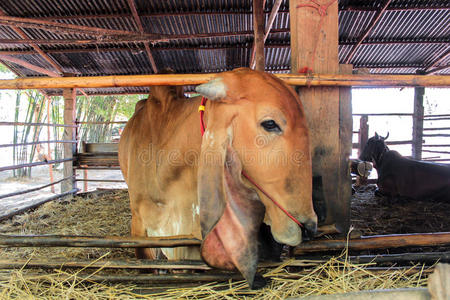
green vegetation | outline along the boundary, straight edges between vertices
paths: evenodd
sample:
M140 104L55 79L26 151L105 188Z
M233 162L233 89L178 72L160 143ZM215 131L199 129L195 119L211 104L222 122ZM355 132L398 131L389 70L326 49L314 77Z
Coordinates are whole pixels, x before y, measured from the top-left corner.
M136 102L147 97L143 95L125 95L123 96L107 96L77 97L76 108L76 118L78 122L86 122L95 124L81 124L78 128L78 139L87 142L112 142L112 135L119 135L119 128L123 128L126 124L107 124L118 119L123 120L127 120L133 115ZM64 99L61 97L51 97L51 104L40 92L33 90L28 91L17 91L16 95L15 122L34 123L42 123L49 119L50 123L57 124L63 124L64 104ZM18 144L37 142L41 133L42 126L29 126L15 125L14 130L13 143ZM33 162L36 156L37 150L44 149L40 146L33 145L31 146L17 146L13 148L13 159L14 165ZM51 127L52 135L41 139L42 140L62 140L64 129L63 127ZM61 159L63 151L63 143L54 143L52 146L51 158L56 160ZM31 176L31 168L22 168L14 171L14 176L17 177ZM49 109L49 116L47 116L47 105L52 105ZM106 123L106 124L96 124L94 123Z

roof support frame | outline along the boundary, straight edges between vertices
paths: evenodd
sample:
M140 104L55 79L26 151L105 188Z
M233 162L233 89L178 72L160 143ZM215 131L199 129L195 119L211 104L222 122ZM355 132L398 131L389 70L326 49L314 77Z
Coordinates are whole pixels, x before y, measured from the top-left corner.
M138 29L141 34L144 34L145 32L141 21L135 4L135 0L127 0L129 6L133 16L134 20L136 23ZM153 56L150 49L149 43L147 40L144 44L145 50L149 61L151 65L152 69L155 74L158 73L158 70Z
M356 52L356 51L363 41L368 35L372 30L378 22L381 17L391 2L393 0L386 0L386 1L382 8L379 9L375 15L371 22L367 28L359 38L355 45L354 45L352 49L347 56L344 61L345 64L349 64L351 60Z

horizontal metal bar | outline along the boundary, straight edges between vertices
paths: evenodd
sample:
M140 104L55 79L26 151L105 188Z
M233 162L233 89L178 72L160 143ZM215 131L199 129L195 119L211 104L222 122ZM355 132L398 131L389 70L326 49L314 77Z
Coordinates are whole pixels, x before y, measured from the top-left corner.
M422 152L432 153L445 154L450 154L450 151L441 151L431 150L427 150L423 149Z
M423 137L450 137L450 134L423 134Z
M44 162L40 162L30 163L18 165L2 167L0 167L0 172L9 170L13 170L28 167L33 167L42 165L46 165L58 163L62 162L73 161L76 159L74 158L68 158L66 159L56 160L52 160Z
M424 118L428 118L439 117L450 117L450 114L438 114L436 115L424 115Z
M0 125L7 126L15 126L13 125L22 126L42 126L59 127L77 127L77 125L59 124L41 123L33 123L15 122L0 122Z
M45 235L22 236L18 235L0 235L0 246L15 247L83 247L106 248L145 248L168 247L197 246L201 244L202 241L190 235L186 235L159 237L149 237L145 238L141 237L128 237L106 236L102 237L86 236Z
M446 120L450 120L450 117L442 117L438 118L425 118L422 120L427 121L435 121Z
M413 114L411 113L354 113L353 116L413 116Z
M421 146L426 147L450 147L450 144L424 144Z
M450 127L438 127L434 128L423 128L424 131L444 130L450 130Z
M78 170L120 170L120 167L88 167L78 166L73 167Z
M408 144L412 144L413 141L411 140L407 140L409 141L386 141L386 144L389 145L399 145Z
M76 192L80 190L75 188L67 192L62 193L42 200L34 203L33 204L23 208L14 211L5 215L1 215L0 217L0 221L10 218L15 215L19 214L28 210L31 209L35 208L41 205L50 201L58 199L68 195L78 193Z
M0 148L7 147L22 146L33 145L49 143L77 143L77 141L75 140L54 140L50 141L42 141L25 143L15 144L2 144L1 143Z
M116 180L100 179L76 179L76 181L89 182L125 182L125 180Z
M66 180L76 177L72 175L73 176L69 176L45 185L30 189L11 193L2 195L0 195L0 199L6 198L19 195L28 193L43 189L50 186L57 184L65 180Z
M76 122L76 124L80 124L93 125L110 124L125 124L128 122L126 121L115 121L113 122Z

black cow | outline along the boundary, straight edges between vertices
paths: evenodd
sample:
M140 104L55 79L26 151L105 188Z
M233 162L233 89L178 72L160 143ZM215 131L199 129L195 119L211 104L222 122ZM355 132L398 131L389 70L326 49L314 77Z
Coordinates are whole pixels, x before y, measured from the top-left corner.
M369 139L360 157L361 160L372 162L378 173L378 193L382 195L394 197L397 196L415 199L432 199L442 201L450 201L450 166L422 161L418 161L401 156L397 151L389 150L385 142L389 134L384 138L375 133L375 136Z

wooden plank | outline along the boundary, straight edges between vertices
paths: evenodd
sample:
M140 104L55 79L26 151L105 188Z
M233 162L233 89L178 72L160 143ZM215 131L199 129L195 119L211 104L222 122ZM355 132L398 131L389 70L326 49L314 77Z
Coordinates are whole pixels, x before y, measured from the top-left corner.
M425 92L425 88L421 87L415 87L414 92L414 98L413 129L412 136L413 140L412 147L412 155L414 159L421 160L422 158L423 129L424 114L423 97Z
M367 115L363 115L360 119L360 126L358 138L358 146L359 144L358 151L358 156L360 156L368 140L368 134L369 128L368 121L368 117Z
M195 85L205 83L217 76L216 72L206 74L168 74L146 75L128 75L106 76L80 77L40 78L25 78L6 80L0 80L0 89L41 89L80 88L119 87L145 87L157 85ZM450 76L446 75L357 75L335 74L273 74L290 85L307 86L313 87L318 86L323 86L336 87L340 86L371 87L383 86L386 87L413 87L418 86L441 87L446 87L450 86Z
M323 224L334 224L338 217L336 213L338 206L338 189L336 185L339 181L340 164L339 115L339 88L329 87L311 87L299 88L300 98L303 104L310 131L311 152L312 156L313 188L313 199L317 204L325 202L325 216L319 214L319 221L323 221ZM289 0L290 12L291 44L291 69L294 74L302 70L319 74L331 74L335 75L339 73L338 46L338 5L337 1L330 4L325 15L320 14L320 9L309 6L299 0Z
M76 113L76 93L75 89L63 89L64 107L64 124L69 125L75 125ZM76 144L70 143L65 143L63 147L64 159L73 159L74 155L76 151ZM64 178L76 175L73 166L73 161L68 161L63 163L63 176ZM63 181L61 184L61 191L66 192L71 190L76 189L76 183L73 177L71 179ZM74 127L65 127L63 134L63 140L76 140L75 131Z
M75 166L119 166L118 153L116 152L104 152L102 153L78 153L76 156Z
M338 199L335 208L336 225L340 232L347 232L350 225L350 205L352 193L352 182L349 162L352 151L353 122L352 113L351 88L347 87L340 87L339 90L339 153L340 153L339 170ZM345 65L341 64L339 69L341 74L352 74L353 66L349 64Z
M86 143L85 146L85 152L92 153L97 153L110 152L108 153L118 152L118 143Z
M438 233L427 233L405 234L374 236L370 236L347 240L346 239L330 240L319 240L303 243L296 247L294 253L299 255L308 252L339 251L348 247L349 250L364 250L381 249L405 247L415 247L438 246L446 246L450 245L450 232L440 232Z

